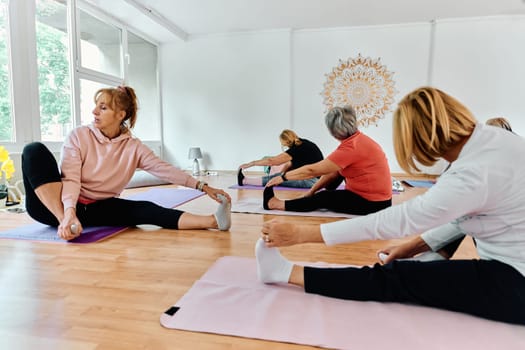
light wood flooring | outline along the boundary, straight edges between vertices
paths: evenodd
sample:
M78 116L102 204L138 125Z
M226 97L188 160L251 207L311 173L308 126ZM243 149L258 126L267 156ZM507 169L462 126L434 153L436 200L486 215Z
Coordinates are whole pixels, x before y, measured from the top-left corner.
M233 213L230 232L199 230L177 231L153 227L131 228L120 234L101 242L88 244L63 244L0 239L0 349L68 349L108 349L113 350L128 349L309 349L310 347L234 337L164 329L159 322L160 314L177 301L214 262L217 258L227 255L253 257L254 244L259 236L262 223L276 216ZM282 249L283 255L293 260L350 264L371 264L376 262L376 250L399 241L368 241L334 247L310 244ZM232 190L227 187L236 183L236 174L232 172L220 172L218 176L202 176L201 179L228 191L234 200L254 196L262 199L262 190ZM205 195L178 208L198 214L209 214L215 211L216 203ZM16 214L3 211L0 215L0 231L33 222L26 214ZM285 221L317 224L341 219L285 216ZM422 193L423 189L407 188L406 192L393 196L396 204ZM471 241L466 241L459 249L456 258L476 256ZM276 191L280 198L291 198L301 193L291 191ZM127 192L143 191L147 188L139 188Z

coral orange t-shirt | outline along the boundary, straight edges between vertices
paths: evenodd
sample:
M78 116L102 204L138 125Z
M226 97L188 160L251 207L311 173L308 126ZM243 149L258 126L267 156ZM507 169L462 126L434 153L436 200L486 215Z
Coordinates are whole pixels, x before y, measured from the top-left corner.
M387 159L381 147L374 140L358 131L350 137L342 141L335 151L332 152L327 158L336 164L342 169L338 172L345 178L345 189L355 193L370 201L382 201L391 199L392 195L392 184L391 175Z

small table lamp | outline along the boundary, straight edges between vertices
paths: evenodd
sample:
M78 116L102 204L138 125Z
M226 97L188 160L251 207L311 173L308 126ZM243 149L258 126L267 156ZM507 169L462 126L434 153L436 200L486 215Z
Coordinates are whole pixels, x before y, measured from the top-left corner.
M200 174L199 164L198 159L202 159L202 155L201 151L199 147L190 147L188 155L188 159L193 159L193 170L192 175L196 176Z

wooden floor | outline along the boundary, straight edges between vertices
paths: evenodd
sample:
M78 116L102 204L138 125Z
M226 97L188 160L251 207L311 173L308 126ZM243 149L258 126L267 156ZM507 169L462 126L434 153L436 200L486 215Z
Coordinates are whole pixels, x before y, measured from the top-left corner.
M160 314L177 301L210 266L218 258L227 255L253 257L254 244L260 233L261 223L276 216L233 213L230 232L190 230L186 231L159 229L154 227L132 228L116 236L101 242L82 245L0 239L0 349L112 349L308 349L309 347L233 337L164 329L159 322ZM293 260L355 264L371 264L376 262L376 250L394 242L369 241L334 247L310 244L282 249L283 254ZM232 172L200 177L214 186L226 189L234 200L254 196L262 198L261 190L231 190L226 188L236 182L236 175ZM200 214L209 214L215 211L216 203L207 197L201 197L180 207L184 210ZM32 222L25 214L6 213L0 211L0 230ZM290 222L315 223L331 222L340 219L285 216ZM461 246L455 258L476 256L471 242L467 241ZM422 193L422 189L408 188L405 193L394 196L395 204ZM291 198L300 192L277 192L280 198ZM128 190L135 193L146 189Z

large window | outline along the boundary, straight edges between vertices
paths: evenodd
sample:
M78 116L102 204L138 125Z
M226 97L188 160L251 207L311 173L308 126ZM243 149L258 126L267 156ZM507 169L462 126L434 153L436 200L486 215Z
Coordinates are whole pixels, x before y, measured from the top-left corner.
M79 13L79 20L78 24L80 32L80 41L81 45L80 56L80 62L82 67L98 72L110 75L114 77L123 78L122 59L122 30L99 19L80 8Z
M13 123L11 109L11 99L10 95L11 91L9 72L8 49L7 45L8 41L7 24L7 0L0 0L0 142L8 142L13 141Z
M93 119L92 111L94 107L93 97L97 89L125 84L134 88L138 98L139 106L137 121L133 133L144 141L159 141L161 137L160 122L160 106L157 76L157 46L125 28L116 24L108 24L112 21L103 15L81 7L79 13L80 44L79 57L80 66L76 69L79 82L78 91L78 100L80 119L81 124L91 123Z

